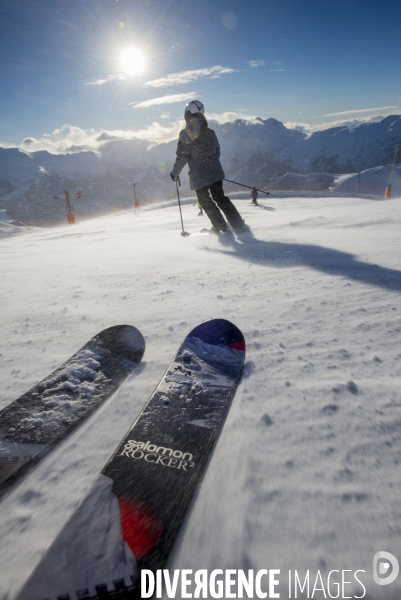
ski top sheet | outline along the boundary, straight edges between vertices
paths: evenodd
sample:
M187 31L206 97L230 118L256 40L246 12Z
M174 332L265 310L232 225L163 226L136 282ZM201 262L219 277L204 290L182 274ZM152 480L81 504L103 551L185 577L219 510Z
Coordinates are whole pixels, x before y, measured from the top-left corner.
M94 484L90 492L51 546L19 594L17 600L120 599L140 598L140 571L148 568L154 572L165 565L201 475L210 456L214 442L221 429L242 372L245 356L245 342L241 331L227 320L217 319L202 324L192 330L181 346L158 386Z
M94 337L68 360L47 377L19 398L0 411L0 495L32 467L81 422L85 419L102 403L113 394L125 378L141 360L145 349L145 341L141 333L134 326L120 325L107 328Z

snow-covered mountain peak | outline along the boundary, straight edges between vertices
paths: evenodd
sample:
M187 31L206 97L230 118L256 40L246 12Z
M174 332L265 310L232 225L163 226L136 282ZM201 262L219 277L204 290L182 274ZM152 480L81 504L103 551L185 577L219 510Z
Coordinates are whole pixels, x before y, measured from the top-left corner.
M0 148L0 208L6 208L13 218L35 224L45 224L64 217L60 208L48 200L65 189L83 191L83 200L75 207L85 215L107 212L134 203L133 183L139 183L135 191L141 204L176 198L176 190L169 177L169 173L175 161L176 141L155 145L144 139L120 139L103 131L96 140L102 142L96 151L80 146L71 146L66 154L52 154L46 151L32 152L15 148ZM281 190L281 182L297 181L297 185L320 185L320 189L327 189L338 175L359 172L393 163L395 146L401 143L401 115L391 115L378 122L336 127L307 135L303 132L288 128L275 118L249 120L240 119L222 124L210 119L210 126L216 131L221 147L221 160L227 178L242 183L268 189L276 183ZM185 168L181 178L183 196L191 194ZM374 189L381 190L381 184ZM284 179L288 172L292 175Z

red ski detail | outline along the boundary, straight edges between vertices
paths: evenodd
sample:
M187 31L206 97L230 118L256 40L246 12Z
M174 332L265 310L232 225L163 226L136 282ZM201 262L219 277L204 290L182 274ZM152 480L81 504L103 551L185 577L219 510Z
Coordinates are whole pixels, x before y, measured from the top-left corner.
M230 343L229 346L230 347L237 350L245 351L246 349L245 340L243 339L238 339L240 340L236 340Z
M145 502L138 500L134 500L124 497L117 497L119 505L122 534L123 538L132 551L137 560L149 553L157 543L160 537L162 530L162 525L156 512Z

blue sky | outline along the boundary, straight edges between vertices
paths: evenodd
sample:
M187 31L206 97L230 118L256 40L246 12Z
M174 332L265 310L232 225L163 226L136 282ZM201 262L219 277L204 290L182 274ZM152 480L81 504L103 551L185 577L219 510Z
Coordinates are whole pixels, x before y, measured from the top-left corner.
M0 89L0 145L20 145L24 138L31 138L31 149L46 148L56 152L72 145L94 145L102 132L112 137L140 137L159 141L173 138L182 123L183 108L189 99L196 97L204 102L207 114L222 121L239 117L273 117L287 124L319 128L356 119L372 119L401 112L401 53L399 47L401 4L398 0L105 0L0 0L0 58L2 78ZM143 66L133 60L129 66L132 72L126 72L121 63L121 53L130 47L142 52Z

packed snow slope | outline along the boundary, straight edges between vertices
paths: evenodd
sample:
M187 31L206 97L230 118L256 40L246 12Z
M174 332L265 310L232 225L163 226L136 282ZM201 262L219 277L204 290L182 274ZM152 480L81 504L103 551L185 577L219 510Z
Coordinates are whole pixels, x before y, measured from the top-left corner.
M169 564L169 569L280 569L280 598L287 598L288 570L310 571L311 588L319 571L325 583L330 570L347 570L344 597L362 596L363 590L352 575L358 570L369 600L400 600L401 578L389 585L377 585L372 578L373 555L382 550L401 558L400 462L401 452L401 199L375 201L359 198L267 197L255 208L246 194L234 202L253 231L238 235L181 237L178 206L162 205L136 213L128 212L52 229L0 228L2 261L0 363L0 409L50 373L101 329L118 324L134 324L144 334L147 346L142 363L116 394L39 464L1 500L0 599L12 600L73 512L154 389L187 333L201 321L222 317L232 321L243 331L248 345L245 370L227 420ZM196 233L208 223L189 202L182 206L185 230ZM329 598L327 591L316 591L313 598Z

